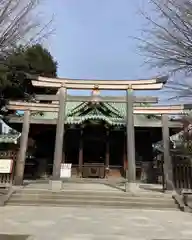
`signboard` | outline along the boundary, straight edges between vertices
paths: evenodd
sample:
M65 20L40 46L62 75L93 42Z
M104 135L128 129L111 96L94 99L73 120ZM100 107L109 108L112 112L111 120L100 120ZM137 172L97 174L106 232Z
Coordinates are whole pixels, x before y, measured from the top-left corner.
M61 164L60 177L63 178L70 178L71 176L71 170L72 164Z
M8 174L12 173L13 161L12 159L0 159L0 173Z

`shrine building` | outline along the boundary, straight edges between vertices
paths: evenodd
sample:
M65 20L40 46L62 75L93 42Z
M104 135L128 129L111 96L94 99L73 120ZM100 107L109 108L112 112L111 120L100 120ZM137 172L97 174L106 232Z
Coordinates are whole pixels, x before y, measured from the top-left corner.
M168 106L159 106L157 97L137 97L133 95L133 90L156 90L161 89L166 82L165 78L158 78L150 80L126 81L110 81L54 79L39 77L35 80L32 76L32 84L37 87L49 87L57 89L58 95L36 95L34 100L30 102L15 101L10 101L6 108L10 111L4 120L11 127L22 133L21 136L19 155L20 167L16 168L16 176L21 184L23 178L23 174L25 167L25 160L27 148L27 139L33 139L34 143L33 156L36 160L39 169L55 180L59 180L61 164L66 163L72 164L72 177L94 178L126 177L126 170L128 170L128 178L130 182L134 182L140 179L140 167L144 162L153 162L153 144L163 139L164 155L168 160L165 164L167 171L169 163L168 155L169 153L169 136L179 132L183 126L180 122L172 121L169 115L183 113L186 106L182 105ZM88 89L93 92L88 96L74 96L70 95L65 91L68 89ZM99 92L106 89L126 91L126 96L104 96ZM25 114L19 114L23 110Z

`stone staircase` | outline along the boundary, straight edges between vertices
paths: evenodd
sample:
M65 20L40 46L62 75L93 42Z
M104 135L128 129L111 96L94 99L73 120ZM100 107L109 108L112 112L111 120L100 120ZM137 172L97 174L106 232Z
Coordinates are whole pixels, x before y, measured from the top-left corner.
M6 205L17 206L55 206L62 207L66 206L81 207L107 207L112 208L133 209L131 208L147 209L178 210L177 206L171 196L166 194L159 194L157 195L149 193L141 193L137 195L121 191L105 191L83 190L73 189L71 190L67 189L63 191L57 192L52 192L51 190L45 189L23 188L15 191L6 203Z
M11 188L13 187L0 187L0 206L4 206L5 204L9 199L13 193L15 191Z

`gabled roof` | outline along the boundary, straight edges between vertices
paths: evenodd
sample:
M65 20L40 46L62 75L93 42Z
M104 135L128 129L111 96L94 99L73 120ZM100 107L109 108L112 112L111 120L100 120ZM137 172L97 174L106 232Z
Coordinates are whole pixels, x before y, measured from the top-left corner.
M88 120L102 120L107 122L108 124L113 125L125 125L126 117L126 104L122 103L102 103L76 102L67 102L66 105L66 124L80 124ZM145 126L148 122L148 126L151 127L151 122L159 124L161 124L161 122L158 118L151 116L151 118L148 117L150 116L144 115L134 115L134 119L135 125L141 126L143 122L145 122ZM33 115L32 119L36 120L41 119L47 119L52 120L57 119L57 113L55 112L45 112L41 115L39 114Z
M19 133L17 134L1 134L0 137L0 143L12 143L17 144L19 137L20 139L21 134Z

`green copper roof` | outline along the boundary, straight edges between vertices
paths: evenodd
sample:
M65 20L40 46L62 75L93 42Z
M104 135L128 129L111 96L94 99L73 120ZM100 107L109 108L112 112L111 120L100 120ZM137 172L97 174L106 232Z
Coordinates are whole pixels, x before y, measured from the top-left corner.
M12 134L14 135L10 134L4 134L0 135L0 143L12 143L17 144L17 142L21 134L20 133L18 134Z
M126 104L122 103L101 103L95 104L84 102L81 103L77 102L67 102L66 105L66 121L65 119L66 124L80 124L88 120L102 120L106 122L111 125L125 125L126 113ZM33 119L51 119L49 120L57 119L57 113L55 112L43 112L43 114L42 115L38 114L32 116ZM136 122L140 122L147 121L149 122L149 118L145 115L135 115L134 117ZM157 121L157 119L153 118L155 119L151 119L151 121Z

